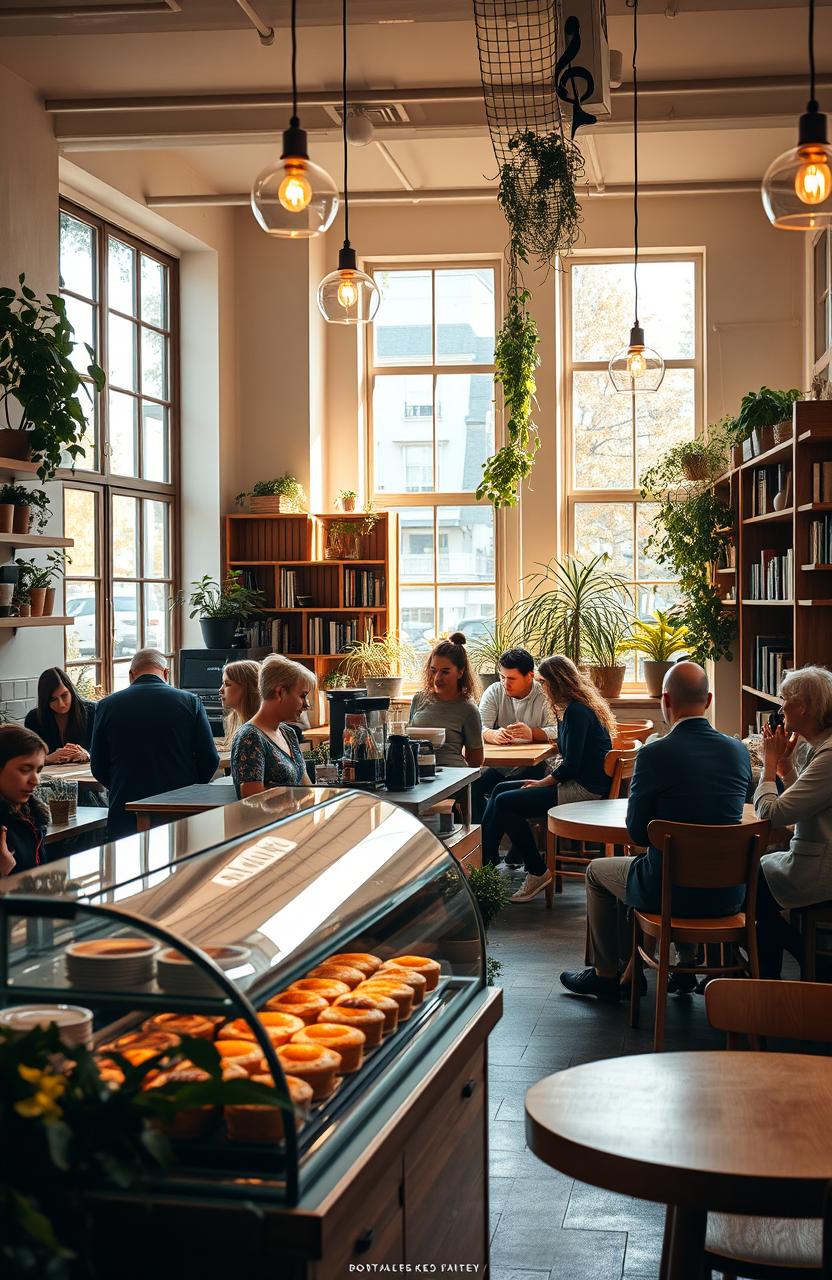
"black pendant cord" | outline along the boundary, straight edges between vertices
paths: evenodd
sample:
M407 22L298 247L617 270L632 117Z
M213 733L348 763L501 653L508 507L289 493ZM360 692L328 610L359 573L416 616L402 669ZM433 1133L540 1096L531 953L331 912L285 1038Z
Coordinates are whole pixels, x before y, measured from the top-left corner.
M343 147L344 191L344 229L345 233L344 242L345 247L349 247L349 214L348 191L348 148L347 125L347 0L343 0L342 11L343 43L342 88L342 113Z
M808 105L808 110L814 112L818 110L818 105L815 94L815 67L814 44L814 25L815 7L814 0L809 0L809 20L808 31L809 53L810 79L810 99Z
M292 0L291 9L291 70L292 92L292 118L289 125L294 128L299 128L299 121L297 109L297 81L296 72L297 50L296 15L296 0Z
M638 40L638 0L633 0L633 56L632 60L633 80L633 143L634 165L634 297L635 327L639 327L638 310L638 249L639 245L638 182L638 87L637 64Z

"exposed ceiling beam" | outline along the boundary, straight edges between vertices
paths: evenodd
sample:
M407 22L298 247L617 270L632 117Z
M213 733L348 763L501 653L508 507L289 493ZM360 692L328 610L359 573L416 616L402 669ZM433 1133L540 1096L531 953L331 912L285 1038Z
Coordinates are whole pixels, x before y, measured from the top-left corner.
M490 188L436 189L406 191L350 191L350 205L480 203L492 203L496 201L496 187ZM647 197L726 195L759 193L760 181L737 181L733 182L703 181L682 183L639 183L639 195ZM156 209L202 207L244 207L250 205L250 193L230 193L223 194L147 195L145 202L147 207ZM632 198L633 188L631 184L606 185L602 190L585 189L582 194L592 199L605 198Z

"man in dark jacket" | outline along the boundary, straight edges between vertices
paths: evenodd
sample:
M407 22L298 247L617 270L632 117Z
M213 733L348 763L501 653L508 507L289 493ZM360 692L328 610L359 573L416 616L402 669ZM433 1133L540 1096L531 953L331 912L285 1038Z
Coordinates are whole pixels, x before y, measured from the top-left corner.
M103 699L98 706L91 749L91 769L94 776L109 789L110 808L107 835L110 840L136 831L136 817L123 811L126 803L161 792L209 781L218 768L219 758L205 708L195 694L173 688L168 683L169 673L165 657L155 649L137 651L130 665L130 686Z
M715 730L705 716L712 699L705 670L691 662L679 662L666 675L662 695L662 712L671 732L639 750L631 785L627 813L627 829L634 846L648 846L648 824L654 819L711 825L740 823L751 779L750 757L744 744ZM614 1002L621 996L618 974L618 902L653 913L661 910L661 855L651 847L644 856L594 859L586 871L587 913L593 968L561 973L561 983L572 992ZM674 891L672 914L693 917L729 915L742 908L744 886L727 889L681 889ZM692 989L696 982L693 975L678 975L675 990ZM685 953L684 962L692 962L693 954Z

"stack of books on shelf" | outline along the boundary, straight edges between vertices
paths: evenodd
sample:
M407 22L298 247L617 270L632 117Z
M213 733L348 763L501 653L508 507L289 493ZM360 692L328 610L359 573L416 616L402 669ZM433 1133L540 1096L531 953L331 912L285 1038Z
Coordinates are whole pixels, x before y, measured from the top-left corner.
M760 553L759 563L750 565L750 588L749 595L752 600L787 600L792 598L793 585L793 549L789 548L782 553L775 549L763 549Z
M786 463L753 469L752 475L751 500L752 516L767 514L775 510L774 499L780 492L784 495L782 503L778 504L778 510L791 505L791 490L792 486L791 469Z
M270 643L274 651L283 654L299 651L299 638L292 634L298 630L293 624L285 620L274 620L270 623L257 624L268 630L261 643Z
M373 640L373 628L371 619L342 621L329 620L322 617L311 617L308 623L309 653L313 655L332 655L342 652L350 645L359 640L369 641Z
M355 607L385 607L385 584L384 575L368 570L345 569L344 579L345 595L344 602L346 606Z
M296 599L298 588L298 573L294 570L281 568L279 572L279 598L277 603L279 608L296 608Z
M814 462L812 468L812 501L816 503L832 503L832 461Z
M757 636L755 643L754 687L761 692L774 696L778 694L782 673L793 666L793 651L791 642L783 636Z
M832 516L826 515L820 519L814 520L810 523L809 538L809 560L815 564L832 564Z

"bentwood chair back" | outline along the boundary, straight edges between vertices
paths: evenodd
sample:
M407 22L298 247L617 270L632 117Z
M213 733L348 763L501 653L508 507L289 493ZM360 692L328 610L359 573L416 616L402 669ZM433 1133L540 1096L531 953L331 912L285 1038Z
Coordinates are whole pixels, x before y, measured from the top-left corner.
M662 856L661 913L633 911L633 973L631 981L630 1026L638 1026L642 966L646 964L657 971L654 1050L663 1049L668 979L671 972L719 976L744 973L756 978L759 973L756 938L756 901L759 860L771 825L767 821L721 826L712 826L653 820L648 827L648 838ZM725 917L695 918L672 917L671 908L673 888L723 889L745 885L745 910ZM670 965L670 945L677 942L720 946L720 964ZM658 942L658 961L641 943L646 936ZM749 961L742 961L737 954L726 955L726 945L735 953L739 944L745 948Z
M562 881L563 877L584 879L586 868L597 854L586 852L586 844L592 841L581 841L580 851L561 852L558 838L547 829L547 865L554 878L546 888L545 893L546 906L551 908L554 894L562 892ZM604 773L611 779L608 799L620 799L622 783L632 778L638 753L642 745L640 741L635 740L625 748L614 748L606 753L604 761ZM615 845L604 844L604 856L613 856Z
M630 721L617 721L615 739L622 741L627 740L644 742L654 729L654 722L650 719Z
M822 983L772 980L716 979L705 988L705 1004L709 1025L727 1033L729 1049L740 1047L741 1036L747 1036L754 1048L765 1047L766 1038L832 1043L832 985ZM796 1275L808 1280L832 1276L822 1265L822 1248L826 1255L826 1266L832 1265L832 1217L827 1207L825 1227L819 1219L771 1219L712 1213L708 1215L705 1260L706 1267L730 1277L740 1274L756 1280L777 1280L786 1275Z

